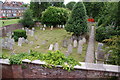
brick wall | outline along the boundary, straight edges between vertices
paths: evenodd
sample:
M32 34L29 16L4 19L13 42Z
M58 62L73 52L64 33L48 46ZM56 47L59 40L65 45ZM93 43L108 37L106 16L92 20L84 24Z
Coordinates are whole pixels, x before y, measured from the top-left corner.
M6 33L10 32L14 31L12 30L20 29L24 26L21 24L10 24L12 25L8 25L0 28L0 29L2 32L2 37L7 35L6 34ZM5 30L5 28L6 28L6 29Z
M120 77L120 73L116 72L103 71L95 70L80 69L76 69L73 71L69 72L65 70L64 70L61 68L53 68L51 69L42 67L40 64L32 64L24 63L21 65L5 65L5 63L2 67L2 77L5 78L106 78L114 76L118 77L119 75Z

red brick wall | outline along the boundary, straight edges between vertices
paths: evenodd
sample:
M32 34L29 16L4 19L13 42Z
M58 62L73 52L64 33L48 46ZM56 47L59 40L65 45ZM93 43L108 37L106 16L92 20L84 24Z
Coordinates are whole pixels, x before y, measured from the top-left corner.
M21 24L10 24L12 25L8 25L1 28L2 30L2 36L6 36L6 33L11 32L14 30L19 29L20 29L24 26ZM6 27L6 30L3 28Z
M31 64L23 63L25 64L19 65L3 65L2 68L3 68L2 73L2 77L5 78L105 78L109 76L120 76L120 74L118 73L112 72L100 71L90 70L78 69L80 70L75 69L74 71L69 72L60 68L53 68L51 69L42 67L41 65ZM21 67L24 65L24 68Z

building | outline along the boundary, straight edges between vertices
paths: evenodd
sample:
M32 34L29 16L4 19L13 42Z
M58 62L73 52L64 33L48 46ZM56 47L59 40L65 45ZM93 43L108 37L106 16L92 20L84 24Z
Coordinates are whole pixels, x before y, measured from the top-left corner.
M20 17L24 14L23 13L27 8L26 7L22 7L22 6L24 3L23 2L9 1L6 0L4 3L1 1L0 2L0 16L3 17Z

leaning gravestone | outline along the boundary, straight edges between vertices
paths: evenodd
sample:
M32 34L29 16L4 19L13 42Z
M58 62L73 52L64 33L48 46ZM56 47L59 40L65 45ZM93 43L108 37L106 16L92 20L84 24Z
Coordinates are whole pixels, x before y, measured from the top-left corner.
M54 47L54 51L59 50L59 44L57 43L55 43Z
M68 47L68 53L72 53L73 48L71 44L69 44Z
M82 45L78 45L78 50L77 50L79 54L82 54Z
M74 40L73 45L74 48L78 47L77 46L77 40Z
M49 50L53 50L53 44L50 44L49 49Z

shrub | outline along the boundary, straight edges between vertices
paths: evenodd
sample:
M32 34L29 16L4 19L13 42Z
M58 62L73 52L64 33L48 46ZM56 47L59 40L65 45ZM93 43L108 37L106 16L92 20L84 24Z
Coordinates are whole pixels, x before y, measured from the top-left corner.
M26 31L24 30L19 29L17 30L12 31L14 32L14 35L12 36L17 43L18 39L18 38L23 37L26 39L27 38Z
M86 33L88 29L86 28L88 28L87 25L87 21L86 10L84 4L82 2L78 2L78 4L77 2L73 8L72 12L65 26L66 31L69 32L73 32L73 34L77 36L82 35Z
M55 26L59 24L61 25L65 24L68 18L70 11L66 9L57 7L49 7L49 8L45 10L42 14L42 20L41 18L42 24L45 24L51 26L51 25Z
M117 29L116 31L113 27L107 26L109 27L98 27L96 30L96 40L100 42L101 42L105 39L108 39L115 35L118 35L120 33Z

